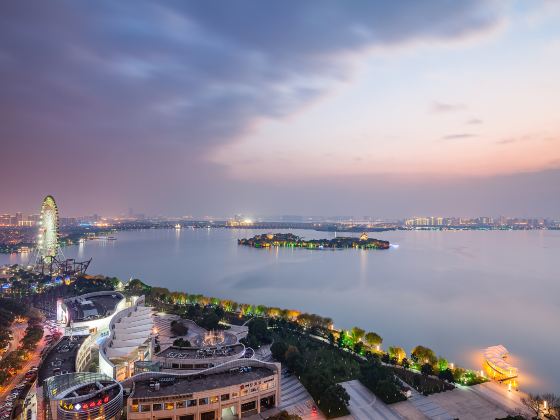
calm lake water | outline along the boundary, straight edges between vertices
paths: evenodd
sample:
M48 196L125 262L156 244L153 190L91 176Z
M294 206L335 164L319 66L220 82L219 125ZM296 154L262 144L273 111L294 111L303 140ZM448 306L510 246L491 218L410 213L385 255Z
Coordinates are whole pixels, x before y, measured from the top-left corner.
M355 325L379 333L384 339L383 346L400 345L408 351L417 344L427 345L451 361L466 367L480 369L479 350L490 345L503 344L509 349L521 371L520 384L522 389L560 392L560 274L560 231L429 231L385 232L370 235L400 245L387 251L274 249L266 250L237 246L236 238L252 236L263 231L184 229L117 232L118 241L89 241L83 245L65 248L65 256L79 259L93 257L89 272L117 276L123 279L137 277L150 284L177 290L231 299L241 302L296 309L332 317L337 327L349 328ZM299 230L293 232L307 238L334 237L332 233ZM21 262L21 256L2 255L0 264Z

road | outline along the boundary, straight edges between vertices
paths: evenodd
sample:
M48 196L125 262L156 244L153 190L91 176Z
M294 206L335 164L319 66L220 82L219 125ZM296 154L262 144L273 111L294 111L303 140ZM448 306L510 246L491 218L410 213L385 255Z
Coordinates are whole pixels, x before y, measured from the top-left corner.
M40 353L45 346L46 345L44 337L49 334L49 330L44 326L43 327L44 333L43 337L38 344L34 352L30 354L29 359L24 362L21 370L14 376L8 380L6 384L2 384L2 386L0 389L0 401L4 401L6 397L10 394L14 387L23 382L25 374L30 370L32 366L38 366L41 359ZM14 339L16 335L14 331Z

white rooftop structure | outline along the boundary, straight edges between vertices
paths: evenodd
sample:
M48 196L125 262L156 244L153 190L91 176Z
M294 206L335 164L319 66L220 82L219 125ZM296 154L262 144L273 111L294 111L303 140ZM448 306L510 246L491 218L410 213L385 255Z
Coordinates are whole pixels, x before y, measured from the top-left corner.
M488 365L495 370L498 374L503 375L510 377L514 377L518 375L517 368L510 364L506 359L509 354L509 352L505 346L501 345L497 345L489 347L484 350L484 358Z
M130 312L128 316L123 317L115 321L109 340L109 344L106 349L106 354L110 359L117 358L124 358L130 355L149 338L153 327L152 308L141 306L136 306L134 310Z

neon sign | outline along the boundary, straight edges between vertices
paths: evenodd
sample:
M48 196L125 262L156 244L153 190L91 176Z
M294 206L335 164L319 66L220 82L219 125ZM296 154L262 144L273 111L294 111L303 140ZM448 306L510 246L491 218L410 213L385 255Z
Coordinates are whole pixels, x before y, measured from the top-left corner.
M74 404L70 403L66 403L60 400L60 406L64 409L70 411L85 411L94 408L102 406L104 404L109 402L109 396L105 396L96 400L93 400L81 403Z

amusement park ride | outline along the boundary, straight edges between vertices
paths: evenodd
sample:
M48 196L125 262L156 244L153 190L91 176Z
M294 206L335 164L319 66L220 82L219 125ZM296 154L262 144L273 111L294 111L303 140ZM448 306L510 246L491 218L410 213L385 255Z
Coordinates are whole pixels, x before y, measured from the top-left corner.
M43 201L41 208L39 227L39 232L37 240L37 253L35 265L36 269L45 275L69 276L84 275L92 259L82 262L78 262L73 259L64 257L59 245L59 236L58 209L54 198L49 194Z

